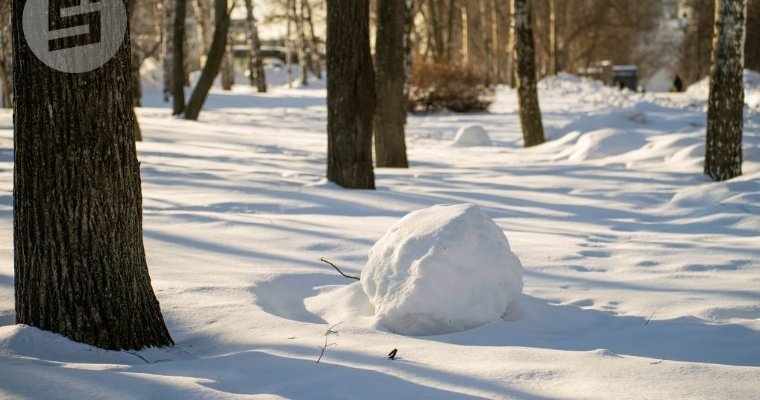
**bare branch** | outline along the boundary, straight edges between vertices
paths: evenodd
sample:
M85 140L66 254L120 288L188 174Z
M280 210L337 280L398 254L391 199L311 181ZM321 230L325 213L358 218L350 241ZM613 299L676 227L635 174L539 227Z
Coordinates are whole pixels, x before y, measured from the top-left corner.
M358 277L347 275L340 270L336 265L329 261L323 258L320 258L320 261L324 262L328 264L338 271L342 276L347 278L352 279L359 281L361 279Z

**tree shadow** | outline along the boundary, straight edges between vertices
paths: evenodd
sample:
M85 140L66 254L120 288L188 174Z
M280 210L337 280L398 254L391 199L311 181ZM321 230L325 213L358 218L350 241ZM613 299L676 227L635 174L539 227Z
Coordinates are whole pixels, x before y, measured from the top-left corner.
M589 351L605 349L615 354L667 360L745 366L760 366L760 334L756 331L737 324L719 324L691 316L662 320L651 320L647 317L623 316L573 305L554 305L541 299L523 295L513 301L503 319L468 331L443 335L420 337L422 339L468 346L514 346L553 349L567 351Z

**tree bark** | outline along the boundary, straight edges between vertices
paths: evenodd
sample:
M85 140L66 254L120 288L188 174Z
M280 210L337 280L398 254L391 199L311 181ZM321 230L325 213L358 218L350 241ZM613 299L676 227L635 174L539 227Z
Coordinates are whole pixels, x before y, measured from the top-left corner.
M3 0L0 4L0 94L3 94L0 98L0 108L13 108L13 103L12 98L13 94L12 77L12 72L13 56L12 58L11 21L10 2Z
M303 19L304 8L303 1L305 0L300 0L300 7L297 8L296 0L292 0L292 12L296 29L296 49L298 58L300 73L300 82L302 86L308 86L308 76L309 64L306 51L306 40Z
M321 61L319 51L319 40L315 33L312 15L312 9L309 0L302 0L302 4L305 8L304 18L306 25L309 29L310 57L310 68L315 77L319 80L322 80Z
M530 0L512 0L514 12L512 18L514 27L515 57L517 88L519 103L519 109L525 148L545 142L536 84L535 53L534 42L531 21Z
M228 31L228 35L226 39L225 51L221 68L221 83L223 91L231 91L232 87L235 83L234 58L234 51L231 39Z
M172 58L172 77L170 81L173 100L173 110L172 115L177 115L184 112L185 106L184 86L185 78L185 24L187 5L186 0L174 0L175 9L174 14L172 44L173 53Z
M372 160L372 122L375 104L374 76L369 41L369 0L355 0L348 2L341 0L327 0L327 55L328 155L327 176L329 180L347 188L364 189L375 189Z
M168 102L172 92L172 83L174 44L173 33L174 35L174 25L176 8L175 5L175 0L163 0L163 19L162 60L163 84L164 101Z
M406 5L406 0L377 0L377 13L376 48L375 61L377 105L375 109L374 123L376 163L378 167L408 168L408 163L406 151L404 123L407 105L404 97L405 69L405 51L404 40Z
M142 239L142 207L140 175L134 140L134 120L131 115L132 95L130 71L130 43L128 33L115 57L94 71L75 74L61 73L46 66L33 54L23 35L22 16L25 0L13 0L14 63L16 96L15 100L14 251L16 322L63 334L71 339L108 349L139 349L150 346L167 346L173 344L151 286ZM59 9L69 3L62 0L52 0L50 6Z
M224 56L228 33L230 26L230 17L228 13L226 0L215 0L215 12L216 26L212 42L207 59L198 82L185 109L185 119L192 120L197 120L201 110L215 79L219 72L222 62Z
M267 89L266 77L260 47L260 43L258 35L258 26L254 16L254 7L253 0L245 0L246 10L246 19L249 31L247 36L249 51L248 61L249 73L249 79L251 86L256 86L259 93L265 93Z
M548 75L555 75L558 73L557 50L557 9L556 0L549 0L549 68Z
M515 25L514 21L515 7L514 1L510 0L509 5L509 24L506 47L507 59L505 71L510 88L516 88L515 69Z
M710 72L710 90L708 104L706 142L704 173L716 181L722 181L741 175L744 92L743 85L743 58L746 16L746 0L716 0L715 29L711 71Z

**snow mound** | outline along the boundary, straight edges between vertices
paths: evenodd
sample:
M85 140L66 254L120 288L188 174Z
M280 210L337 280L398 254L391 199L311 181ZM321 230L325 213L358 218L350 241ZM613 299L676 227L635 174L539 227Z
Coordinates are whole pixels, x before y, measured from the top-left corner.
M591 159L596 159L624 154L639 149L647 143L645 135L635 131L626 131L615 129L600 129L581 136L573 148L568 158L574 161L579 161Z
M521 293L523 285L522 277L523 271L520 261L511 251L508 241L501 229L474 204L440 205L412 212L396 223L370 250L368 263L362 272L361 283L364 291L374 306L376 321L395 333L410 335L433 335L466 330L500 318L505 312L512 299Z
M699 99L707 99L709 95L709 75L701 80L689 86L686 90L686 94ZM744 73L744 82L745 94L753 94L760 91L760 73L745 68Z
M492 143L486 130L478 125L471 125L460 128L457 132L456 136L452 145L456 147L492 146Z

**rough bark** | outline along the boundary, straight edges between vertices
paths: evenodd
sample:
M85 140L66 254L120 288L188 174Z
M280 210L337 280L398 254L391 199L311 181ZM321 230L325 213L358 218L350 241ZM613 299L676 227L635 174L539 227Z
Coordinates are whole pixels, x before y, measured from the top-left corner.
M408 168L408 163L406 151L404 124L407 104L404 97L405 69L405 51L404 40L406 5L406 0L377 0L377 18L375 66L377 104L375 109L374 126L374 133L376 161L378 167Z
M12 56L11 24L10 2L3 0L0 4L0 95L0 107L5 108L13 108L12 96L13 92L12 79L12 65L13 61Z
M230 26L230 17L228 13L226 0L215 0L215 12L216 26L212 42L207 59L198 82L185 109L185 119L192 120L197 120L201 110L215 79L219 72L222 62L224 56L228 33Z
M410 85L411 75L413 64L413 48L412 35L414 27L415 0L405 0L405 5L404 38L404 75L403 102L405 110L404 115L404 122L406 125L407 119L407 114Z
M172 77L170 81L171 87L171 93L173 100L173 108L172 115L177 115L184 112L185 106L184 86L185 80L185 24L187 5L186 0L174 0L175 12L174 10L173 32L172 37L173 43L172 45L173 53L171 58L172 62Z
M741 175L744 92L743 85L743 57L746 15L746 0L716 0L715 29L711 71L710 72L710 91L708 103L706 143L704 173L716 181L722 181Z
M13 14L15 86L14 260L15 278L16 322L63 334L74 340L109 349L138 349L150 346L165 346L173 344L151 286L142 239L142 205L139 168L133 136L134 120L131 113L130 44L128 33L115 57L94 71L76 74L59 73L40 62L30 49L23 35L22 22L23 0L12 0ZM51 6L60 8L68 3L62 0L51 0Z
M130 72L133 92L132 103L131 116L134 122L134 129L133 133L135 141L142 141L142 134L134 107L141 107L142 87L140 73L140 67L141 61L139 56L134 47L134 42L131 42ZM133 26L135 12L134 12L137 0L128 0L128 14L130 17L130 26Z
M375 102L374 75L369 42L369 0L355 0L348 2L341 0L327 0L327 65L328 145L327 176L329 180L347 188L364 189L375 189L372 160L372 124Z
M535 49L531 21L530 0L512 0L514 12L512 18L514 27L515 57L516 76L520 118L523 132L524 146L529 147L545 142L536 84Z

